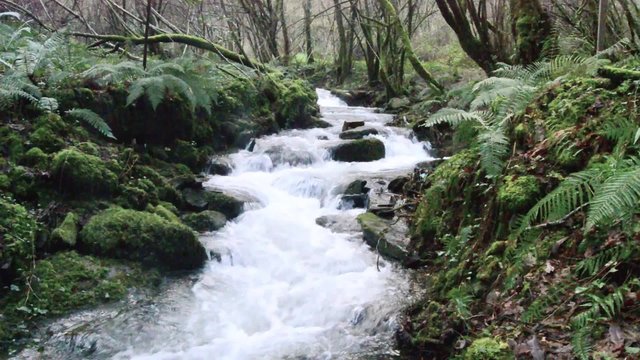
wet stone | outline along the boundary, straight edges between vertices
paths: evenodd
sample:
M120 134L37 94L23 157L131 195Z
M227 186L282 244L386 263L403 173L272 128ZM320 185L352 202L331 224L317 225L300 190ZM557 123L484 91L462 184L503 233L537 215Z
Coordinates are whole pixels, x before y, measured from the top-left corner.
M364 126L366 122L362 121L346 121L343 123L342 130L343 132L349 130Z

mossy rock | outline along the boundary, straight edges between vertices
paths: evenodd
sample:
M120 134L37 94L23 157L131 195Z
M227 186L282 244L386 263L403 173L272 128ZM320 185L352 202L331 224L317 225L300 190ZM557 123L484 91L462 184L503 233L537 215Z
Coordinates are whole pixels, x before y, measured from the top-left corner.
M527 209L534 204L540 192L540 185L538 179L534 176L529 175L523 176L519 176L507 175L499 189L497 195L497 200L507 211L514 212L520 212Z
M199 150L195 145L195 144L187 141L177 140L175 143L175 145L170 154L170 159L174 162L183 164L187 166L194 171L199 171L203 169L206 164L207 160L207 155Z
M24 154L22 158L21 163L27 166L30 166L40 170L44 170L48 169L50 161L50 157L43 151L39 147L35 147L30 149Z
M174 270L193 269L201 267L207 258L206 251L192 230L186 226L166 219L156 214L119 208L111 208L92 217L80 233L81 248L92 254L103 256L139 261L151 265Z
M189 210L200 212L200 211L209 210L217 211L225 215L229 219L233 219L239 216L243 212L244 206L244 202L233 197L220 192L201 190L186 188L181 192Z
M38 119L33 132L29 135L29 140L33 146L41 148L44 151L48 153L52 153L63 149L66 145L63 139L66 137L69 127L58 114L48 114L42 116Z
M131 288L153 288L159 285L161 279L157 271L143 270L135 264L111 260L104 260L70 251L57 253L51 257L36 262L30 283L31 289L23 285L27 280L14 284L13 289L6 297L0 299L0 312L4 317L0 323L7 325L5 334L0 334L0 345L3 339L14 341L21 336L27 337L33 333L29 331L36 320L52 316L60 316L69 312L118 300L123 299Z
M101 158L91 155L85 154L73 148L69 148L58 152L54 157L52 167L52 173L54 178L61 187L63 192L72 195L90 194L97 195L108 195L112 193L117 189L118 181L116 174L106 168L105 162Z
M22 205L14 203L10 200L0 196L0 284L6 284L10 281L17 275L23 273L28 270L33 257L33 252L34 240L36 229L36 222L28 212Z
M0 126L0 154L6 155L9 160L18 161L24 152L24 140L18 132L6 126Z
M221 228L226 224L227 220L225 215L219 212L210 210L206 210L201 212L188 214L182 217L184 223L189 226L196 231L200 232L215 231Z
M82 142L75 145L77 149L86 154L96 156L100 156L100 152L98 146L95 144L91 142Z
M148 179L134 179L124 186L122 190L122 194L119 198L119 204L125 207L140 210L144 210L149 205L156 205L159 200L159 192L154 183Z
M9 169L8 175L10 186L10 190L16 198L23 200L32 200L36 195L35 186L37 182L34 172L30 169L20 166L14 166Z
M180 223L180 218L176 215L177 209L171 204L159 204L155 206L148 205L146 211L158 215L166 220L173 222ZM173 211L175 208L175 212Z
M474 340L473 342L465 352L464 356L464 360L510 360L515 358L515 356L509 348L508 344L489 337Z
M385 147L383 142L378 139L372 138L356 140L341 144L332 149L332 157L334 161L355 162L368 162L378 160L385 157Z
M11 182L8 175L4 174L0 174L0 190L9 190L11 185Z
M381 218L372 213L368 212L357 216L357 220L361 227L363 232L363 237L366 243L385 258L395 260L407 264L414 260L411 252L408 247L408 242L404 233L395 230L392 221Z
M66 216L61 224L51 233L51 237L54 243L61 243L73 248L76 244L78 232L78 217L73 212L69 212Z

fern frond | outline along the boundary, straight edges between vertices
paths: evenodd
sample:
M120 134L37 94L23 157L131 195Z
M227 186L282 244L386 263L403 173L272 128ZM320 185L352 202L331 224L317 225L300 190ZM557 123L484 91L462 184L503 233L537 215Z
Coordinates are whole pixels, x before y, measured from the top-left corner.
M598 188L591 202L587 216L586 227L586 231L606 220L613 218L619 214L633 209L637 209L640 202L640 166L634 166L610 177Z
M446 123L453 127L455 127L464 122L470 121L482 124L486 124L486 119L491 118L491 113L487 111L475 111L469 112L464 110L451 108L444 108L429 117L421 126L426 127L432 127L436 125Z
M79 75L84 78L94 79L107 84L115 83L133 79L140 76L143 76L145 72L139 65L130 61L127 61L116 64L100 63L93 66Z
M573 353L578 359L582 360L586 360L590 359L590 355L593 349L590 337L591 329L584 327L574 331L572 338Z
M635 251L635 246L626 244L625 245L621 245L608 249L603 250L594 256L583 259L576 264L575 270L577 274L583 277L593 276L599 273L606 264L626 261L632 257Z
M515 235L519 236L526 230L536 221L555 221L560 219L589 201L593 195L594 186L602 181L603 171L603 167L595 167L571 175L565 180L555 189L540 200L537 204L532 207L522 219L520 227L516 230Z
M96 113L88 109L83 109L75 108L66 112L67 115L83 121L87 123L100 133L106 137L116 140L109 125Z
M136 81L131 85L127 99L127 107L144 95L146 95L150 102L154 111L164 99L168 92L173 92L183 96L189 103L192 111L196 109L196 99L191 88L184 80L172 75L165 74L157 76L141 78Z
M509 153L509 138L505 135L503 127L495 126L478 134L478 146L479 150L481 167L484 169L488 177L495 177L501 174L504 167L505 156Z

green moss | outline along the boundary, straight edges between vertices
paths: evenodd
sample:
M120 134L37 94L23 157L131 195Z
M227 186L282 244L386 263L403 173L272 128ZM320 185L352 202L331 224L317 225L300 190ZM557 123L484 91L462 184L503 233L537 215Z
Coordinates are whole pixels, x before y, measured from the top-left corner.
M516 358L507 344L492 338L481 338L474 341L465 352L464 357L465 360L508 360Z
M37 195L34 189L36 183L36 179L34 173L26 168L22 166L14 166L9 169L8 176L10 184L10 190L18 199L25 200L25 199L30 200L34 198Z
M44 170L48 168L50 160L49 155L45 154L40 148L35 147L28 150L23 156L21 162L27 166L31 166L40 170Z
M118 208L111 208L92 217L80 233L81 245L87 251L96 255L140 261L151 265L174 269L194 269L202 266L207 257L205 250L191 229L183 225L165 219L155 214Z
M180 140L177 140L173 149L170 155L170 159L174 162L180 163L188 166L191 170L195 171L199 171L203 168L206 163L207 159L207 154L201 151L196 147L194 143L189 142Z
M32 144L33 145L40 148L47 153L52 153L60 150L65 147L64 139L68 133L69 127L58 114L47 114L38 118L34 131L30 134L29 139Z
M540 192L540 187L538 179L534 176L517 176L509 175L504 177L504 181L498 190L497 199L504 209L513 212L519 212L525 210L529 207L534 204Z
M153 213L158 215L168 221L180 223L180 219L173 211L169 210L166 206L176 209L170 204L159 205L153 206L149 205L145 211Z
M10 188L11 184L9 177L5 174L0 174L0 190L7 190Z
M62 192L72 195L77 196L84 194L105 195L113 193L116 189L118 185L118 180L116 175L106 167L102 159L92 155L84 154L72 148L58 152L54 157L52 167L52 174L57 184L60 184Z
M5 284L17 275L27 271L32 260L34 249L34 239L36 228L36 222L33 218L22 205L16 204L7 198L0 197L0 284Z
M54 242L60 242L68 246L75 247L78 233L78 218L73 212L69 212L66 216L62 223L51 233L51 237Z
M219 192L207 191L206 193L206 197L208 204L208 210L211 210L219 212L225 215L229 219L233 219L239 216L243 212L244 208L244 203L241 201L235 198Z
M143 210L149 205L156 205L159 200L158 190L152 181L145 179L136 179L131 181L123 187L122 194L119 199L119 203L125 207L139 210Z
M89 155L98 156L100 155L99 149L98 149L97 145L91 142L82 142L74 146L82 152Z
M75 252L60 252L49 258L37 261L32 275L29 279L30 287L25 286L27 279L13 286L13 291L4 298L0 299L0 312L4 317L1 323L7 325L4 335L0 328L0 341L9 339L13 342L21 336L28 337L31 333L30 329L35 321L51 316L59 316L72 311L122 299L132 287L142 288L155 287L160 283L160 275L156 272L142 269L134 264L128 264L111 260L100 260L93 257L80 255Z
M292 128L307 127L313 124L312 119L318 114L317 101L317 95L308 82L298 79L293 80L287 79L274 80L278 89L277 100L275 103L276 111L276 120L281 128Z
M2 126L0 129L0 150L5 150L9 160L18 161L24 152L24 140L17 132L10 128L6 126Z
M219 212L210 210L206 210L201 212L188 214L183 217L183 222L196 231L200 232L213 231L217 230L223 227L227 221L225 215Z

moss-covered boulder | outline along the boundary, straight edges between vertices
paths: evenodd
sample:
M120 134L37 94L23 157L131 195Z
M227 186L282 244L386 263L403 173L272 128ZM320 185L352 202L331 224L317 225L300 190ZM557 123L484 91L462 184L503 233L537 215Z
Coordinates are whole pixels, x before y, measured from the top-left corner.
M159 191L153 182L148 179L140 178L142 179L133 179L122 188L122 193L117 202L124 207L140 210L144 210L149 205L156 205L159 200Z
M244 202L236 198L220 192L212 191L199 190L188 188L182 191L183 197L188 209L199 212L206 210L210 210L217 211L225 215L229 219L233 219L239 216L243 212Z
M69 212L66 216L63 221L58 227L53 230L51 234L51 238L54 243L64 244L70 247L74 247L76 244L78 232L78 217L73 212Z
M155 206L149 205L146 210L147 211L155 214L169 221L174 222L180 223L180 218L176 215L177 209L170 204L159 204ZM173 211L175 208L175 212Z
M22 336L27 337L31 335L34 322L47 317L64 315L69 312L124 298L130 288L153 288L161 282L158 271L143 270L139 265L113 260L106 260L71 252L59 252L51 257L36 262L28 287L25 279L12 285L12 291L0 300L0 349L10 341L14 343Z
M217 230L221 228L226 224L227 220L224 214L216 211L206 210L201 212L188 214L183 217L183 222L189 226L196 231L200 232L213 231Z
M6 284L10 281L17 275L27 270L33 258L33 245L36 228L36 222L23 206L15 203L8 199L0 196L0 284Z
M119 208L111 208L92 217L80 233L81 248L90 253L95 255L139 261L151 265L175 270L186 269L195 269L201 267L207 258L206 251L192 230L186 226L166 219L156 214Z
M540 191L540 185L538 179L534 176L517 176L509 175L504 177L504 182L500 187L497 194L497 199L504 209L511 212L519 212L525 210L534 204Z
M491 338L481 338L473 341L473 342L465 352L464 356L464 360L507 360L514 359L515 356L509 347L507 343Z
M39 170L44 170L48 169L50 161L50 157L38 147L35 147L28 150L23 156L21 160L22 164L33 167Z
M105 162L100 158L96 156L85 154L73 148L69 148L58 152L54 157L52 165L52 174L57 184L61 185L61 190L66 194L78 196L78 195L87 194L97 195L102 194L110 194L114 192L118 185L118 179L116 175L106 167Z
M408 265L415 260L412 256L411 252L408 247L409 241L405 234L402 230L395 227L393 222L379 217L372 213L367 212L358 216L357 220L361 227L363 232L363 237L366 243L384 257L388 259L399 261Z
M385 146L381 140L373 138L363 139L347 142L339 145L332 149L332 157L334 161L355 162L368 162L378 160L385 157Z
M29 136L29 140L33 146L38 147L49 154L63 149L65 145L64 139L67 134L69 127L58 114L47 114L40 117L37 121L34 129Z

